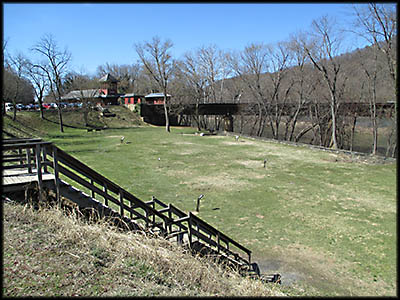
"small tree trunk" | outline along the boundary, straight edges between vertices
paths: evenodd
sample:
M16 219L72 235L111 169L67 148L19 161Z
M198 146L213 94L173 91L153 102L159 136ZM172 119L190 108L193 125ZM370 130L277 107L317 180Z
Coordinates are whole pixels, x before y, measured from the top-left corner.
M332 122L332 148L334 149L338 149L337 137L337 133L336 126L337 128L336 119L335 104L335 100L332 100L331 106Z
M357 115L355 112L353 119L353 121L351 133L350 149L350 151L353 151L354 137L355 128L357 120Z
M58 113L60 125L60 132L64 133L62 132L64 132L63 125L63 121L62 117L61 106L59 102L58 104Z
M167 102L167 95L165 89L164 92L164 109L166 125L166 131L169 132L170 132L170 126L168 113Z

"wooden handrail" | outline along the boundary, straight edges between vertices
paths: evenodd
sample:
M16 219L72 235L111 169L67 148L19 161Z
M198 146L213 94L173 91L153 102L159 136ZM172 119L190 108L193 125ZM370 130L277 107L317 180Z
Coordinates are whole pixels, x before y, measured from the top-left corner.
M98 173L81 162L57 147L52 145L45 146L48 151L48 155L52 156L53 151L52 151L51 147L56 147L57 149L57 155L58 161L77 171L83 175L91 179L95 182L102 186L106 185L108 190L118 195L122 191L125 199L132 202L142 209L149 212L149 215L155 215L161 218L166 221L170 221L168 217L160 213L156 210L124 189L102 175ZM98 189L96 192L103 196L104 192ZM123 208L129 208L128 206L124 205ZM129 212L131 210L125 209ZM118 205L120 204L118 201Z
M53 144L50 142L36 142L32 143L21 143L7 144L3 145L3 150L7 150L24 149L33 148L37 145L43 146Z
M189 211L190 218L191 216L192 221L199 223L210 231L215 235L219 234L220 235L220 239L222 239L225 241L227 241L248 254L251 254L251 250L248 249L232 239L212 226L196 216L190 212Z
M43 169L47 167L55 168L54 173L57 178L60 173L92 191L92 197L97 194L104 198L108 206L108 200L119 206L121 211L121 215L124 216L124 211L128 212L133 220L137 219L141 219L145 221L147 225L151 224L168 233L172 233L172 226L178 226L181 233L176 235L187 233L189 236L190 246L192 243L192 235L212 246L216 247L220 250L228 255L232 255L250 265L251 251L215 228L190 212L188 214L171 204L168 205L153 197L151 201L145 202L139 199L124 189L75 158L54 145L50 142L46 142L39 139L9 139L3 146L3 150L27 149L34 148L36 155L36 163L38 166L38 174L40 183ZM22 160L29 160L30 150L27 156L21 155L12 155L8 158L8 162L19 161L21 164L10 166L2 166L5 168L22 168L26 167L31 168L31 164L23 164ZM229 244L233 245L248 254L248 262L238 254L233 252L229 249ZM46 159L46 155L53 158L54 166L50 161ZM162 222L156 222L155 216L161 218ZM156 204L162 207L162 209L155 209ZM109 192L116 193L117 197L110 195ZM141 213L135 209L142 209L145 213ZM129 201L130 205L125 204L124 200ZM100 188L94 185L94 182L101 186ZM212 240L212 236L216 237L217 241ZM220 244L225 243L226 247ZM187 222L187 226L182 224ZM43 158L40 152L43 152ZM175 220L174 215L178 217ZM199 231L204 231L204 234Z
M39 138L11 138L7 139L3 139L3 144L7 144L24 143L22 142L31 143L42 142L43 140Z

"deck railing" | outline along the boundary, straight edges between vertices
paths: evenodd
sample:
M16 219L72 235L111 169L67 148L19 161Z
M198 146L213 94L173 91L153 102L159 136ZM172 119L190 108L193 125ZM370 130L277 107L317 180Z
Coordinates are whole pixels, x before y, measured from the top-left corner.
M29 173L37 172L39 189L43 188L42 176L49 173L54 174L54 184L58 202L60 199L62 178L67 178L69 184L79 189L88 191L91 197L102 203L106 206L118 211L121 217L126 217L145 228L157 232L168 239L176 238L177 242L181 244L187 243L191 248L195 241L201 242L218 254L223 256L240 267L244 265L251 266L251 251L209 224L190 212L188 214L171 204L166 204L154 197L151 201L145 202L140 199L51 143L38 139L4 139L3 144L3 169L15 169L26 168Z

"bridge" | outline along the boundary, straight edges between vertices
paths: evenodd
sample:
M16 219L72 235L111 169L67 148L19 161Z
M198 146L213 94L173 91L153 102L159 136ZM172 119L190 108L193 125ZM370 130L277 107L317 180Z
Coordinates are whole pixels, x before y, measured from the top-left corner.
M259 109L256 103L207 103L205 104L194 104L170 105L170 121L172 124L177 123L178 115L217 115L221 116L238 115L259 115ZM158 125L165 124L164 108L162 104L140 104L140 113L146 122ZM349 116L366 117L370 116L370 107L369 103L355 102L344 102L339 105L338 114ZM277 111L282 112L282 115L289 115L293 113L297 110L298 104L291 102L280 104L271 104L263 107L263 113L273 114ZM323 103L309 103L301 106L299 113L306 116L318 106L318 110L329 110L330 108L328 101ZM385 103L377 103L376 106L378 116L385 116L391 117L395 108L395 103L391 102Z

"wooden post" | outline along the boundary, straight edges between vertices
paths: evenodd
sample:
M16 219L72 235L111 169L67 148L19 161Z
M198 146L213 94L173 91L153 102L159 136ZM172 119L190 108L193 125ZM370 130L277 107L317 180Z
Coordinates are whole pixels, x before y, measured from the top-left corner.
M168 217L170 221L172 218L171 205L169 202L168 207ZM172 226L170 223L168 226L168 232L170 233L172 230ZM181 230L181 227L179 227L179 230Z
M28 168L28 173L32 173L31 158L31 149L30 148L26 149L27 152L26 153Z
M60 204L61 204L60 197L61 197L60 192L60 185L59 172L58 161L57 152L57 148L55 147L53 147L53 162L54 174L55 178L53 179L55 180L56 192L57 203Z
M153 225L155 224L155 220L156 216L157 215L153 214L153 221L152 219ZM155 199L153 202L153 208L155 211Z
M95 194L94 189L91 189L91 197L94 198L95 198ZM94 186L94 182L92 178L91 177L90 182L91 186Z
M150 226L149 225L149 215L148 210L149 209L145 208L145 217L146 227Z
M22 154L22 149L18 149L18 154L21 156ZM20 157L20 165L24 164L23 163L23 161L22 157Z
M120 214L123 218L124 215L123 202L123 191L121 188L119 192L120 200Z
M191 217L192 213L190 212L189 211L188 227L188 234L189 242L189 246L192 247L192 215Z
M45 163L44 166L43 170L44 168L44 173L47 173L47 163L46 165L47 159L47 151L45 146L43 146L43 162Z
M105 194L104 198L105 204L105 206L108 206L108 202L107 191L108 193L107 189L107 185L108 184L104 183L103 188L103 190Z
M220 234L221 233L217 232L217 253L220 253Z
M130 200L129 199L130 207L130 217L132 220L133 216L132 212L133 208L132 201Z
M184 233L181 233L177 235L177 241L178 245L182 245Z
M38 179L39 193L39 201L42 201L42 196L43 182L42 178L41 161L41 153L40 146L38 143L36 146L36 162Z

